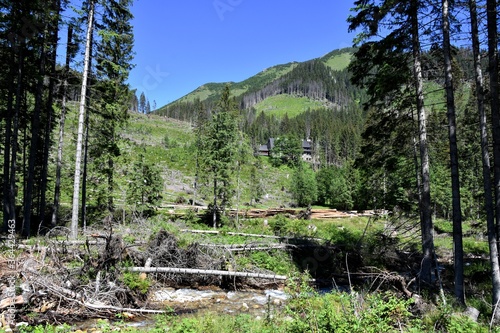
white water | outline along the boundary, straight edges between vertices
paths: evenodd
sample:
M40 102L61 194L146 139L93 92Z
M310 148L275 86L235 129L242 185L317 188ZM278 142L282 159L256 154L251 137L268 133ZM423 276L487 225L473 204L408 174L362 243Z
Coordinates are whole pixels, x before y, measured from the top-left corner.
M170 306L175 310L180 308L186 311L193 310L191 311L205 310L229 313L238 313L247 312L259 315L265 314L269 306L276 307L282 306L289 296L284 292L280 290L248 291L199 290L191 289L162 289L154 293L153 300Z

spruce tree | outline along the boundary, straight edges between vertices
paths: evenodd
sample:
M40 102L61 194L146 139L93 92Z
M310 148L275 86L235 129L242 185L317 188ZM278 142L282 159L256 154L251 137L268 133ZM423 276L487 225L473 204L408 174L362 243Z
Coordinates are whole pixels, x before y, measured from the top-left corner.
M117 129L125 124L128 119L129 102L132 94L126 82L130 71L133 67L132 63L133 55L133 45L134 41L131 21L133 16L130 10L133 0L104 1L104 12L99 33L101 39L98 45L97 68L97 77L99 81L96 87L100 106L94 119L99 125L95 126L94 135L98 142L93 146L99 150L98 155L102 162L102 172L106 175L107 185L105 202L108 214L112 214L114 207L113 195L115 188L114 174L115 170L115 160L120 154L118 143Z
M233 194L233 176L236 166L236 155L238 144L238 128L236 119L237 111L236 105L230 95L230 89L227 84L216 107L213 111L212 117L207 124L203 139L204 142L203 149L200 153L200 162L202 174L206 182L211 184L213 200L211 204L213 228L217 228L219 213L224 212L226 207L230 204L231 198Z
M420 277L424 282L431 283L432 266L434 251L434 244L432 232L433 227L431 211L429 147L427 136L427 113L424 102L423 82L420 39L421 35L420 20L423 11L426 7L418 0L395 1L385 0L357 0L355 4L356 16L349 17L350 31L361 29L357 37L359 47L349 68L353 75L352 79L353 83L366 88L369 96L369 104L378 108L379 112L384 112L387 106L398 104L408 109L414 105L417 111L418 133L418 139L420 155L419 177L420 187L420 215L423 259ZM391 30L383 30L383 26L391 26Z

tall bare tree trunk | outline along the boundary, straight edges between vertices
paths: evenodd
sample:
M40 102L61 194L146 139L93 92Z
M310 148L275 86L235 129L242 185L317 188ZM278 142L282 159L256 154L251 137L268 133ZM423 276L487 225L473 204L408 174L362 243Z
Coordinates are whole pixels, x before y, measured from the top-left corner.
M463 269L463 253L462 230L462 219L460 199L460 191L458 154L456 130L456 116L454 98L454 90L452 69L449 18L449 0L442 0L443 46L445 70L445 79L446 93L447 111L449 135L451 174L452 192L452 207L454 255L454 281L455 285L454 289L456 298L461 304L465 304L464 282Z
M84 153L83 164L83 172L82 176L83 180L82 187L82 203L81 212L82 216L81 216L83 231L86 232L87 228L87 209L86 211L87 203L87 181L88 159L88 152L89 130L89 112L86 112L85 123L85 129L84 150L83 155Z
M418 17L418 4L417 0L412 0L411 4L412 8L411 16L412 34L413 64L414 80L416 88L416 95L417 109L419 128L419 142L422 183L420 209L421 213L421 227L423 256L420 277L423 282L430 283L431 279L433 256L434 251L433 232L433 226L431 212L430 179L429 155L427 138L426 117L426 112L424 104L423 83L421 63Z
M495 208L497 235L497 243L500 230L500 111L498 79L498 52L497 47L498 43L497 28L497 17L496 0L487 0L487 23L488 45L488 52L489 66L488 66L490 89L490 103L492 124L493 142L494 174L495 202Z
M79 117L76 152L75 165L74 185L72 215L71 228L71 238L76 239L78 233L79 207L80 176L81 170L81 163L83 139L83 133L87 88L87 81L90 69L90 63L91 45L94 16L94 7L95 5L94 0L91 0L89 6L88 24L87 28L86 41L83 75L82 80L82 87L80 97Z
M495 225L495 211L493 201L491 178L491 164L490 160L487 119L485 109L485 99L480 50L479 33L477 17L477 11L476 0L469 0L469 6L471 21L471 35L474 60L477 105L479 114L481 142L483 178L484 193L489 247L490 251L490 262L492 273L492 305L494 309L500 298L500 269L498 253L497 232ZM497 310L496 315L496 321L500 320L500 314Z
M61 174L64 139L64 130L67 106L67 99L68 79L71 56L71 48L73 29L72 25L69 25L67 35L67 43L65 65L63 76L63 84L60 121L59 124L59 129L58 148L56 166L56 171L53 208L51 222L51 226L55 227L57 223L57 218L60 201Z

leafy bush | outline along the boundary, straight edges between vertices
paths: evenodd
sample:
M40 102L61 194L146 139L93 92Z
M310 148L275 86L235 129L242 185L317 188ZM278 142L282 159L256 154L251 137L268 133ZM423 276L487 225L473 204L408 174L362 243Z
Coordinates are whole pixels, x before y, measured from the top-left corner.
M176 197L175 202L177 204L185 204L189 201L183 196L181 195Z
M290 219L287 218L283 215L277 215L275 218L269 221L269 224L275 235L279 236L294 235L299 235L303 236L305 235L309 235L308 226L310 222L304 220Z
M142 278L141 275L135 272L128 272L128 271L123 273L122 279L124 284L131 290L140 292L141 294L145 294L147 293L149 289L151 284L149 280L146 278Z
M458 313L453 312L453 308L448 305L436 309L436 310L428 314L422 319L423 327L422 331L447 332L454 333L466 333L470 332L479 333L483 332L485 333L490 331L488 327L479 324L471 320L468 316ZM498 330L493 330L494 332Z
M403 327L418 326L419 323L414 321L409 310L413 300L405 300L391 294L372 294L364 295L354 292L349 294L333 292L322 296L315 294L311 296L292 299L288 308L289 315L294 319L287 324L286 332L343 332L347 333L356 332L362 333L367 332L400 332Z

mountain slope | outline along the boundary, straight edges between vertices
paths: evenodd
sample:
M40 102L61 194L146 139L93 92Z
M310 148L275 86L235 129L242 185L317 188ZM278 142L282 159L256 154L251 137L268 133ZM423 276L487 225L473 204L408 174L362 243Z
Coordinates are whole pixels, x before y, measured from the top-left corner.
M194 101L198 99L209 108L214 105L219 98L223 87L227 84L231 84L231 92L242 109L248 109L254 107L261 109L258 104L273 96L285 94L291 99L298 98L311 100L307 104L324 106L345 105L352 101L352 94L345 91L351 87L346 69L354 49L347 48L345 49L335 50L319 58L304 62L292 62L287 64L277 65L264 70L257 74L241 82L211 83L205 84L183 97L159 109L155 113L183 120L190 120L192 116L190 110ZM273 108L272 100L270 105L264 106Z

